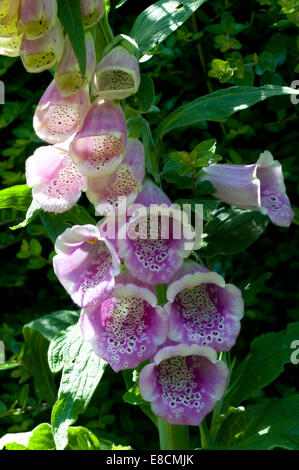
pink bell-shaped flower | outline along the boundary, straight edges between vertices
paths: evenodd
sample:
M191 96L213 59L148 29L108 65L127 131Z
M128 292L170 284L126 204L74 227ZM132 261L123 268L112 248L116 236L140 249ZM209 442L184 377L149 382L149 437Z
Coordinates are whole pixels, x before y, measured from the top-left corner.
M178 425L190 425L199 426L207 414L212 411L217 401L221 399L227 385L229 371L225 362L218 360L216 352L211 347L201 347L197 345L188 346L184 344L173 345L161 347L150 364L146 365L141 371L139 377L139 388L142 398L150 403L154 414L171 424Z
M135 368L142 362L154 355L159 345L165 342L167 335L167 316L163 313L163 309L157 305L156 295L150 287L140 283L123 271L115 280L115 287L107 299L94 307L85 308L82 312L80 321L83 337L91 343L95 353L110 364L114 371Z
M80 2L84 28L86 29L91 27L97 24L100 19L103 15L105 6L104 5L104 0L81 0Z
M213 196L229 204L245 209L259 210L264 214L269 216L270 220L276 225L284 227L289 227L294 216L286 191L281 165L278 161L274 160L273 156L269 151L265 151L260 156L256 164L246 165L220 164L213 164L203 169L204 175L199 179L210 181L216 190Z
M62 27L60 21L57 19L55 26L45 33L40 39L30 40L23 37L21 45L21 58L24 66L28 72L37 73L47 70L54 66L61 58L63 51L64 39Z
M33 120L34 129L37 135L43 140L51 144L58 144L74 136L83 122L89 107L89 89L86 87L73 95L67 97L61 96L55 80L53 80L48 87L42 97L36 109Z
M116 216L124 212L135 200L141 188L145 173L145 160L143 144L137 139L129 138L127 143L125 159L123 161L112 174L92 178L88 177L88 189L86 195L90 202L95 206L96 215L103 215Z
M240 290L232 284L225 284L223 277L192 261L185 261L182 267L171 280L167 290L167 298L169 302L165 307L169 318L169 331L168 336L170 340L191 346L193 344L212 347L216 351L229 351L235 343L240 330L240 321L244 313L244 304Z
M90 108L83 124L81 128L70 145L70 150L73 161L83 173L90 177L110 174L115 171L124 158L127 141L127 132L124 114L120 105L113 102L96 99Z
M137 92L140 84L140 74L139 65L137 59L124 48L120 46L117 46L108 53L102 60L97 67L93 79L92 85L93 95L100 95L103 99L117 100L124 99Z
M56 22L57 18L57 10L58 12L57 0L22 0L20 9L19 18L19 23L27 39L37 39L44 35L48 30L53 28Z
M46 146L38 148L33 155L26 160L26 177L27 185L32 188L32 195L37 204L44 210L50 212L61 213L67 211L77 202L81 195L81 192L86 190L86 179L75 166L71 159L66 145L59 146Z
M177 207L172 205L166 194L150 180L146 180L143 185L143 189L138 195L134 205L129 208L127 222L121 226L117 235L119 256L124 260L125 266L132 276L144 283L154 285L167 284L183 264L183 259L188 257L193 247L195 234L187 215Z
M96 58L94 42L91 33L85 33L86 57L86 72L84 77L80 70L77 58L68 37L66 37L63 55L57 66L55 73L55 79L61 95L66 96L72 95L88 85L94 72L96 64Z
M55 245L56 256L54 256L53 261L54 270L56 275L63 286L72 298L75 303L82 307L89 307L99 304L110 295L114 288L115 282L115 277L120 273L120 261L111 243L102 237L97 227L93 225L76 225L71 228L66 229L57 239Z

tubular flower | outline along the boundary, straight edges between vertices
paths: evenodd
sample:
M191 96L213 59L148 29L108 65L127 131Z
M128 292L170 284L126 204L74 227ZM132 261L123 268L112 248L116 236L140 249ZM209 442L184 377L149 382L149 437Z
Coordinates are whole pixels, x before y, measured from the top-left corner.
M289 199L286 193L286 187L285 187L281 164L277 161L275 161L272 155L269 151L265 151L260 156L257 162L257 176L261 183L261 211L269 216L270 220L276 225L284 227L289 227L291 224L295 213L292 211Z
M81 8L83 20L83 24L86 29L91 27L98 23L98 22L103 15L104 13L104 0L81 0Z
M66 147L52 146L44 146L37 149L34 154L26 160L26 175L27 185L33 188L32 191L33 198L43 210L50 212L61 213L67 211L77 202L81 195L81 191L86 191L86 179L75 166L71 159Z
M18 22L20 4L20 0L9 0L9 2L4 1L0 2L0 37L7 37L5 38L19 36L21 32Z
M127 131L125 118L121 106L110 101L105 101L97 98L93 103L89 110L82 127L75 137L70 146L71 155L73 160L81 171L85 174L91 177L110 174L115 171L124 158L127 141Z
M59 20L57 20L55 26L46 33L39 39L32 40L26 39L24 36L21 45L21 49L20 53L23 64L27 71L33 73L38 73L49 69L59 61L62 55L63 51L64 38L61 24Z
M95 47L91 33L85 33L86 57L86 72L84 77L80 70L78 61L68 37L66 37L63 55L55 71L55 78L61 95L66 96L72 95L88 85L95 70L96 62Z
M56 239L55 248L57 254L53 259L54 272L63 286L72 298L75 303L82 307L86 307L93 306L101 302L110 295L114 287L115 282L114 278L120 273L120 261L112 245L100 233L97 227L92 225L74 226L66 230Z
M279 226L288 227L292 222L294 215L287 195L282 172L281 164L275 160L269 151L265 151L260 156L256 164L248 165L213 164L203 169L205 175L200 179L210 181L216 189L215 197L229 204L245 209L260 210L263 214L267 214L272 222Z
M89 200L95 207L96 215L106 215L119 214L125 212L128 206L134 202L140 190L145 174L145 165L144 148L141 142L136 139L130 138L127 142L126 154L124 160L112 174L88 179L88 188L86 195Z
M169 302L165 307L169 318L169 331L168 336L171 340L189 345L196 344L200 346L210 346L216 351L229 351L235 343L240 330L240 320L243 316L244 310L244 304L240 290L232 284L225 284L223 277L192 261L185 261L183 267L177 272L167 290L167 298Z
M33 120L34 129L37 135L43 140L51 144L58 144L70 138L76 133L83 122L89 107L89 93L88 86L75 94L68 97L62 97L54 79L43 95L36 109Z
M127 223L123 224L118 233L118 245L120 257L124 259L124 263L129 272L143 283L155 285L168 283L176 272L181 266L185 257L189 256L192 248L190 241L193 236L193 230L187 219L186 214L171 205L171 202L164 192L148 179L137 197L136 202L129 210L132 214Z
M5 38L7 37L0 37L0 55L2 55L12 57L16 57L20 55L20 48L23 35L21 34L22 35Z
M102 60L97 67L94 76L92 86L94 96L95 95L99 95L103 98L112 100L119 99L124 99L137 92L140 84L140 74L139 65L137 59L121 46L117 46L108 53Z
M209 412L213 409L217 401L222 398L226 387L229 373L227 365L222 361L217 361L217 354L212 348L195 345L189 346L183 344L163 347L155 355L153 362L145 366L141 371L139 378L139 389L143 399L150 402L153 413L171 424L184 425L193 425L198 426Z
M19 23L27 39L37 39L44 35L49 29L53 28L56 22L58 8L57 4L57 0L22 0L20 10L19 19Z
M167 335L167 317L163 313L163 309L157 305L157 299L153 291L147 286L137 282L123 271L116 279L116 285L108 298L96 306L82 310L80 322L84 339L91 342L94 352L110 364L114 371L137 367L140 363L154 355L159 345L165 342Z

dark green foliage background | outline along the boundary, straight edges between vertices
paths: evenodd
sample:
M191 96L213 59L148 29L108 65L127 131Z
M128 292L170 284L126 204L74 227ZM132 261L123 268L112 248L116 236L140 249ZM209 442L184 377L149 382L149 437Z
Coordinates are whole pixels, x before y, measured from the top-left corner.
M299 78L299 29L275 1L243 1L241 9L239 1L207 1L181 28L155 48L153 57L142 65L142 72L149 74L154 81L156 96L154 105L146 116L153 130L177 107L209 92L235 85L255 85L274 84L290 86L292 81ZM0 339L5 342L7 359L20 365L16 368L0 372L0 437L8 432L22 432L30 430L42 422L50 422L51 403L37 393L33 380L32 359L22 336L22 327L34 319L61 309L74 310L75 307L55 278L51 265L53 246L38 218L25 229L13 232L9 228L23 221L24 213L8 209L0 211L0 287L1 310L0 325ZM299 321L298 296L299 243L298 238L299 211L289 231L269 224L264 235L246 250L234 256L204 256L204 251L198 253L209 267L225 276L226 280L245 290L246 311L240 336L232 352L239 362L248 353L252 340L263 333L282 331L291 321ZM247 164L255 162L260 152L267 149L282 163L288 194L293 205L298 206L299 185L298 106L291 103L289 95L270 99L235 114L224 123L202 122L197 126L179 129L165 136L160 158L160 170L169 159L169 153L177 151L191 152L196 145L207 139L217 138L217 153L223 157L222 162ZM0 57L0 75L6 86L6 103L0 107L0 176L2 188L25 183L24 168L25 161L41 143L32 130L32 118L35 106L51 79L49 71L35 76L25 72L19 60ZM121 374L115 374L108 368L86 412L80 416L77 424L85 426L96 434L111 439L117 444L130 445L136 449L158 448L158 436L151 421L137 408L123 402L122 397L126 391ZM280 398L294 394L298 385L298 366L287 364L284 371L273 383L249 398L245 403L262 404L269 396ZM111 11L110 22L114 32L128 34L137 15L152 2L139 2L128 0L121 8ZM179 189L162 175L163 188L173 200L196 197L188 187ZM232 48L226 50L225 40L220 38L223 27L228 29ZM223 60L221 72L209 73L214 59ZM194 447L200 445L197 430L192 429ZM93 216L93 212L84 195L80 202ZM257 281L256 293L247 286ZM55 376L55 387L59 386L59 377ZM235 27L229 14L235 19ZM230 57L238 51L239 56Z

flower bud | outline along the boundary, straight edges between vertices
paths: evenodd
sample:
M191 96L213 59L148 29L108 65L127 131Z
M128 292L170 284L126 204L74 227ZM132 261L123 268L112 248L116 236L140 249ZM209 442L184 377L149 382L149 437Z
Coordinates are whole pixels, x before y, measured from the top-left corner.
M20 55L20 48L23 35L22 34L18 36L9 37L9 38L0 37L0 55L2 55L12 57L16 57Z
M95 68L96 62L95 48L92 36L89 32L85 35L86 49L86 72L84 77L80 70L77 58L74 52L68 37L66 37L63 55L55 71L55 78L61 95L66 96L76 93L82 88L86 86L90 81Z
M77 132L87 113L89 106L89 93L88 86L75 94L68 97L62 97L54 80L53 80L42 97L35 111L33 122L34 129L37 135L43 140L51 144L56 144L64 141L68 139Z
M36 39L42 36L50 29L54 26L57 18L57 12L58 8L57 4L57 0L22 0L19 19L19 23L27 39Z
M83 24L86 29L91 27L98 23L98 22L103 15L104 11L104 0L81 0L81 8L83 20Z
M37 73L49 69L56 64L56 62L60 60L63 52L63 46L64 40L62 27L60 21L57 19L56 25L40 38L39 39L31 40L23 38L21 46L21 59L27 71L33 73Z
M94 75L92 84L93 94L101 96L106 99L123 99L137 92L140 84L140 73L138 61L134 56L130 54L122 46L117 46L106 55L97 67Z
M96 99L89 110L83 125L70 145L70 150L72 158L75 163L82 172L88 176L93 176L106 175L112 173L123 160L126 148L127 140L127 132L125 119L121 106L112 102Z
M18 23L18 19L20 3L20 0L10 0L7 6L5 2L3 2L2 8L0 4L0 38L1 37L10 37L17 36L21 33ZM2 16L1 14L2 10Z

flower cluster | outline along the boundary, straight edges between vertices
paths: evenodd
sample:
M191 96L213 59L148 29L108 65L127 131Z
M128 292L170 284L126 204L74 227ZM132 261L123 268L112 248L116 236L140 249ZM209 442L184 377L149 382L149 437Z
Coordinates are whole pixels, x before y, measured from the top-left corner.
M189 259L195 231L182 212L174 210L171 201L161 188L145 177L145 157L143 143L128 136L125 116L120 101L137 92L140 84L140 74L138 62L133 52L118 44L108 48L102 60L97 65L93 37L88 29L99 21L104 12L104 0L80 0L86 31L85 42L87 63L86 74L82 75L69 38L64 36L63 28L57 16L57 0L0 0L0 53L13 56L20 55L26 69L31 72L39 72L56 65L55 75L38 104L33 123L37 135L48 144L39 148L26 160L26 178L36 204L45 211L59 213L69 210L79 199L83 190L98 215L104 216L97 225L77 225L69 228L57 238L55 245L54 270L61 283L77 305L82 308L80 322L83 337L92 344L94 352L118 371L134 368L147 361L138 378L141 397L150 402L154 414L173 424L199 425L223 395L228 379L228 369L225 362L217 359L217 353L229 351L236 342L244 309L241 292L236 286L226 283L222 276ZM268 152L264 152L255 165L211 165L203 170L202 179L210 180L216 190L215 197L242 208L262 210L276 225L289 226L293 215L286 193L280 164ZM162 285L166 290L166 301L163 306L157 294Z

